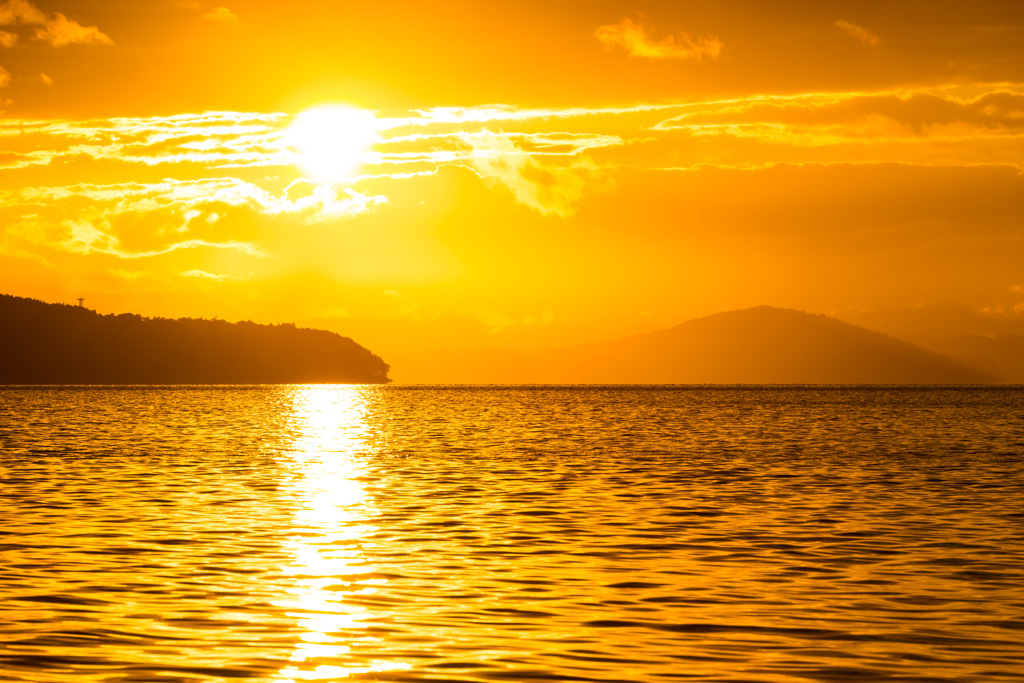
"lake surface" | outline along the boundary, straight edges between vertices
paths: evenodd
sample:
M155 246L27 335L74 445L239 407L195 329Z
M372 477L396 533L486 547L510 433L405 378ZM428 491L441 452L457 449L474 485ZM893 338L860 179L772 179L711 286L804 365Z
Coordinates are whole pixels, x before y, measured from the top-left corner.
M283 387L3 388L0 397L0 680L41 682L302 681L1018 681L1024 678L1024 388L638 388L506 387L476 388L287 386Z

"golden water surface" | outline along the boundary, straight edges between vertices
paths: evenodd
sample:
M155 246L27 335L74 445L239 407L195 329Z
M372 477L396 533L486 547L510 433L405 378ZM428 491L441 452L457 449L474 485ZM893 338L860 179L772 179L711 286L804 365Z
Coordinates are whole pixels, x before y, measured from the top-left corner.
M821 680L1012 681L1024 677L1024 390L1009 388L669 388L515 387L470 388L293 386L289 387L0 388L0 680L69 683L246 679L258 681L794 681Z

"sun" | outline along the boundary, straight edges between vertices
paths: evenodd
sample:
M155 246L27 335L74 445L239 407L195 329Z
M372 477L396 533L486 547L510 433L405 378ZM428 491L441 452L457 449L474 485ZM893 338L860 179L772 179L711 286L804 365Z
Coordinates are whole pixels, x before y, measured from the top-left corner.
M305 110L296 116L287 131L288 144L299 153L299 166L306 175L321 179L343 179L352 177L364 160L367 152L377 140L377 121L371 112L344 105L325 105Z

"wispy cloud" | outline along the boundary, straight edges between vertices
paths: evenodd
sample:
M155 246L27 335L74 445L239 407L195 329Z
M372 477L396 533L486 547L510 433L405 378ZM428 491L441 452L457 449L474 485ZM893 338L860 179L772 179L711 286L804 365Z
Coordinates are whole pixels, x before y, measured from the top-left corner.
M46 22L47 18L43 12L26 0L6 0L0 4L0 25L27 24L42 24Z
M61 47L69 45L114 45L113 40L94 26L86 26L68 18L61 12L46 13L27 0L5 0L0 6L0 26L11 27L21 25L33 27L32 38L55 47ZM21 37L15 32L5 30L0 32L0 45L10 47L16 44Z
M184 277L217 280L217 281L230 279L231 275L221 274L214 274L198 269L194 269L180 273Z
M683 112L650 127L652 135L670 134L675 138L677 160L672 166L687 167L700 163L747 165L787 162L878 162L952 166L999 163L1020 167L1024 148L1024 89L1002 88L978 94L976 87L888 92L812 93L796 96L759 96L718 102L692 103ZM642 147L628 144L613 159L622 164L630 149Z
M865 28L855 23L843 20L839 20L835 22L834 26L845 32L845 33L861 42L861 44L867 47L875 47L881 44L881 38Z
M226 7L220 6L202 14L202 18L213 21L229 24L238 24L240 19L229 9Z
M198 12L201 18L206 20L228 24L232 24L236 25L240 23L238 16L231 10L225 6L217 6L205 11L203 9L203 4L196 0L176 0L175 5L183 9Z
M1024 92L1000 89L965 98L925 91L894 93L843 93L811 94L800 96L761 97L703 105L696 111L685 113L657 124L654 129L663 130L684 127L765 125L776 126L827 129L848 139L872 134L876 139L882 130L890 137L901 135L925 136L937 131L948 138L953 135L975 138L986 133L1001 134L1019 134L1024 127Z
M10 120L0 121L0 139L20 143L22 155L6 160L10 167L70 163L86 158L118 166L135 165L156 166L177 165L222 170L246 168L295 167L301 156L289 146L287 128L290 118L283 114L253 114L229 112L209 112L165 117L100 119L72 122L26 121ZM663 107L614 110L524 110L515 112L486 108L479 112L466 111L450 117L450 112L423 112L423 119L379 119L386 130L366 159L367 174L374 175L381 167L418 166L413 172L432 171L441 163L469 163L478 153L462 136L486 130L486 123L501 123L524 130L487 134L507 137L521 152L537 157L576 157L589 152L623 145L621 136L603 133L575 132L565 129L566 119L647 115L652 124Z
M77 44L82 45L114 45L113 41L96 27L88 26L83 26L74 21L67 19L62 13L57 13L44 24L45 25L36 31L35 38L55 47L60 47Z
M574 204L582 198L587 184L582 175L579 165L567 167L551 167L543 165L532 155L520 148L506 135L484 132L462 135L465 145L472 149L471 165L485 180L505 187L513 193L517 201L544 214L553 214L565 217L573 213Z
M685 168L701 163L734 165L837 160L959 164L1000 161L1018 164L1024 149L1024 89L1007 87L980 94L974 89L942 89L899 92L811 93L618 108L519 109L503 105L411 112L407 117L379 118L381 135L358 176L337 184L320 185L302 178L298 153L288 147L289 115L227 112L77 121L0 121L0 170L17 183L32 183L48 164L72 195L99 200L97 192L141 215L150 205L176 211L206 210L204 202L223 203L227 215L288 217L293 224L322 223L370 212L387 201L381 194L389 182L408 184L452 166L468 169L498 192L510 192L517 202L549 217L571 216L584 197L600 192L618 168ZM129 178L152 183L164 177L207 177L203 184L152 185L137 202L131 189L113 181ZM85 192L83 182L95 179L102 183ZM55 224L81 216L53 216ZM58 201L52 193L40 201Z
M544 109L535 109L521 108L510 105L493 104L470 107L439 107L427 110L415 110L413 116L385 118L379 119L378 130L385 130L407 127L420 127L454 125L465 126L469 124L485 124L499 122L524 122L542 119L558 119L653 112L676 108L681 105L669 104L643 104L626 107L599 107L595 108L575 107Z
M723 48L723 43L713 36L701 37L693 39L685 33L680 33L678 39L671 35L659 40L650 37L647 26L624 17L619 23L599 27L594 34L606 49L623 48L630 56L651 59L665 60L674 59L693 59L700 61L706 56L710 58L718 58Z
M7 120L0 122L0 139L31 134L35 139L31 155L25 159L25 164L47 164L64 157L85 156L95 159L105 159L121 164L201 164L208 167L228 167L288 165L292 160L283 138L283 125L287 118L284 114L241 114L230 112L210 112L163 117L100 119L72 122L28 121Z
M78 254L103 254L121 259L147 259L182 250L227 250L258 257L265 254L258 244L260 233L253 225L261 221L292 228L347 219L386 203L386 197L363 194L349 188L315 185L293 199L287 191L279 196L235 177L203 180L54 187L29 188L0 194L0 223L4 224L8 242L34 245L38 248Z

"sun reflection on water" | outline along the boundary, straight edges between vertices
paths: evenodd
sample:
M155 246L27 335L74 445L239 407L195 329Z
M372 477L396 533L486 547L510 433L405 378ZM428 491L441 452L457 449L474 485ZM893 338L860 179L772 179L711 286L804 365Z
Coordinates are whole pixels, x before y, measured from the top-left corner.
M290 658L291 664L279 673L287 681L342 678L352 674L410 668L404 663L363 659L353 656L351 632L376 616L364 607L350 602L353 596L373 594L386 579L369 576L372 569L364 555L364 548L373 545L365 539L378 529L365 521L375 514L367 500L366 488L373 474L367 462L365 446L368 433L366 388L345 386L297 386L293 399L298 437L290 455L293 460L292 477L288 483L298 504L293 535L287 547L294 555L293 564L285 569L294 582L288 599L277 603L296 619L303 632ZM357 639L364 644L377 639L368 634ZM344 639L335 634L346 632Z

